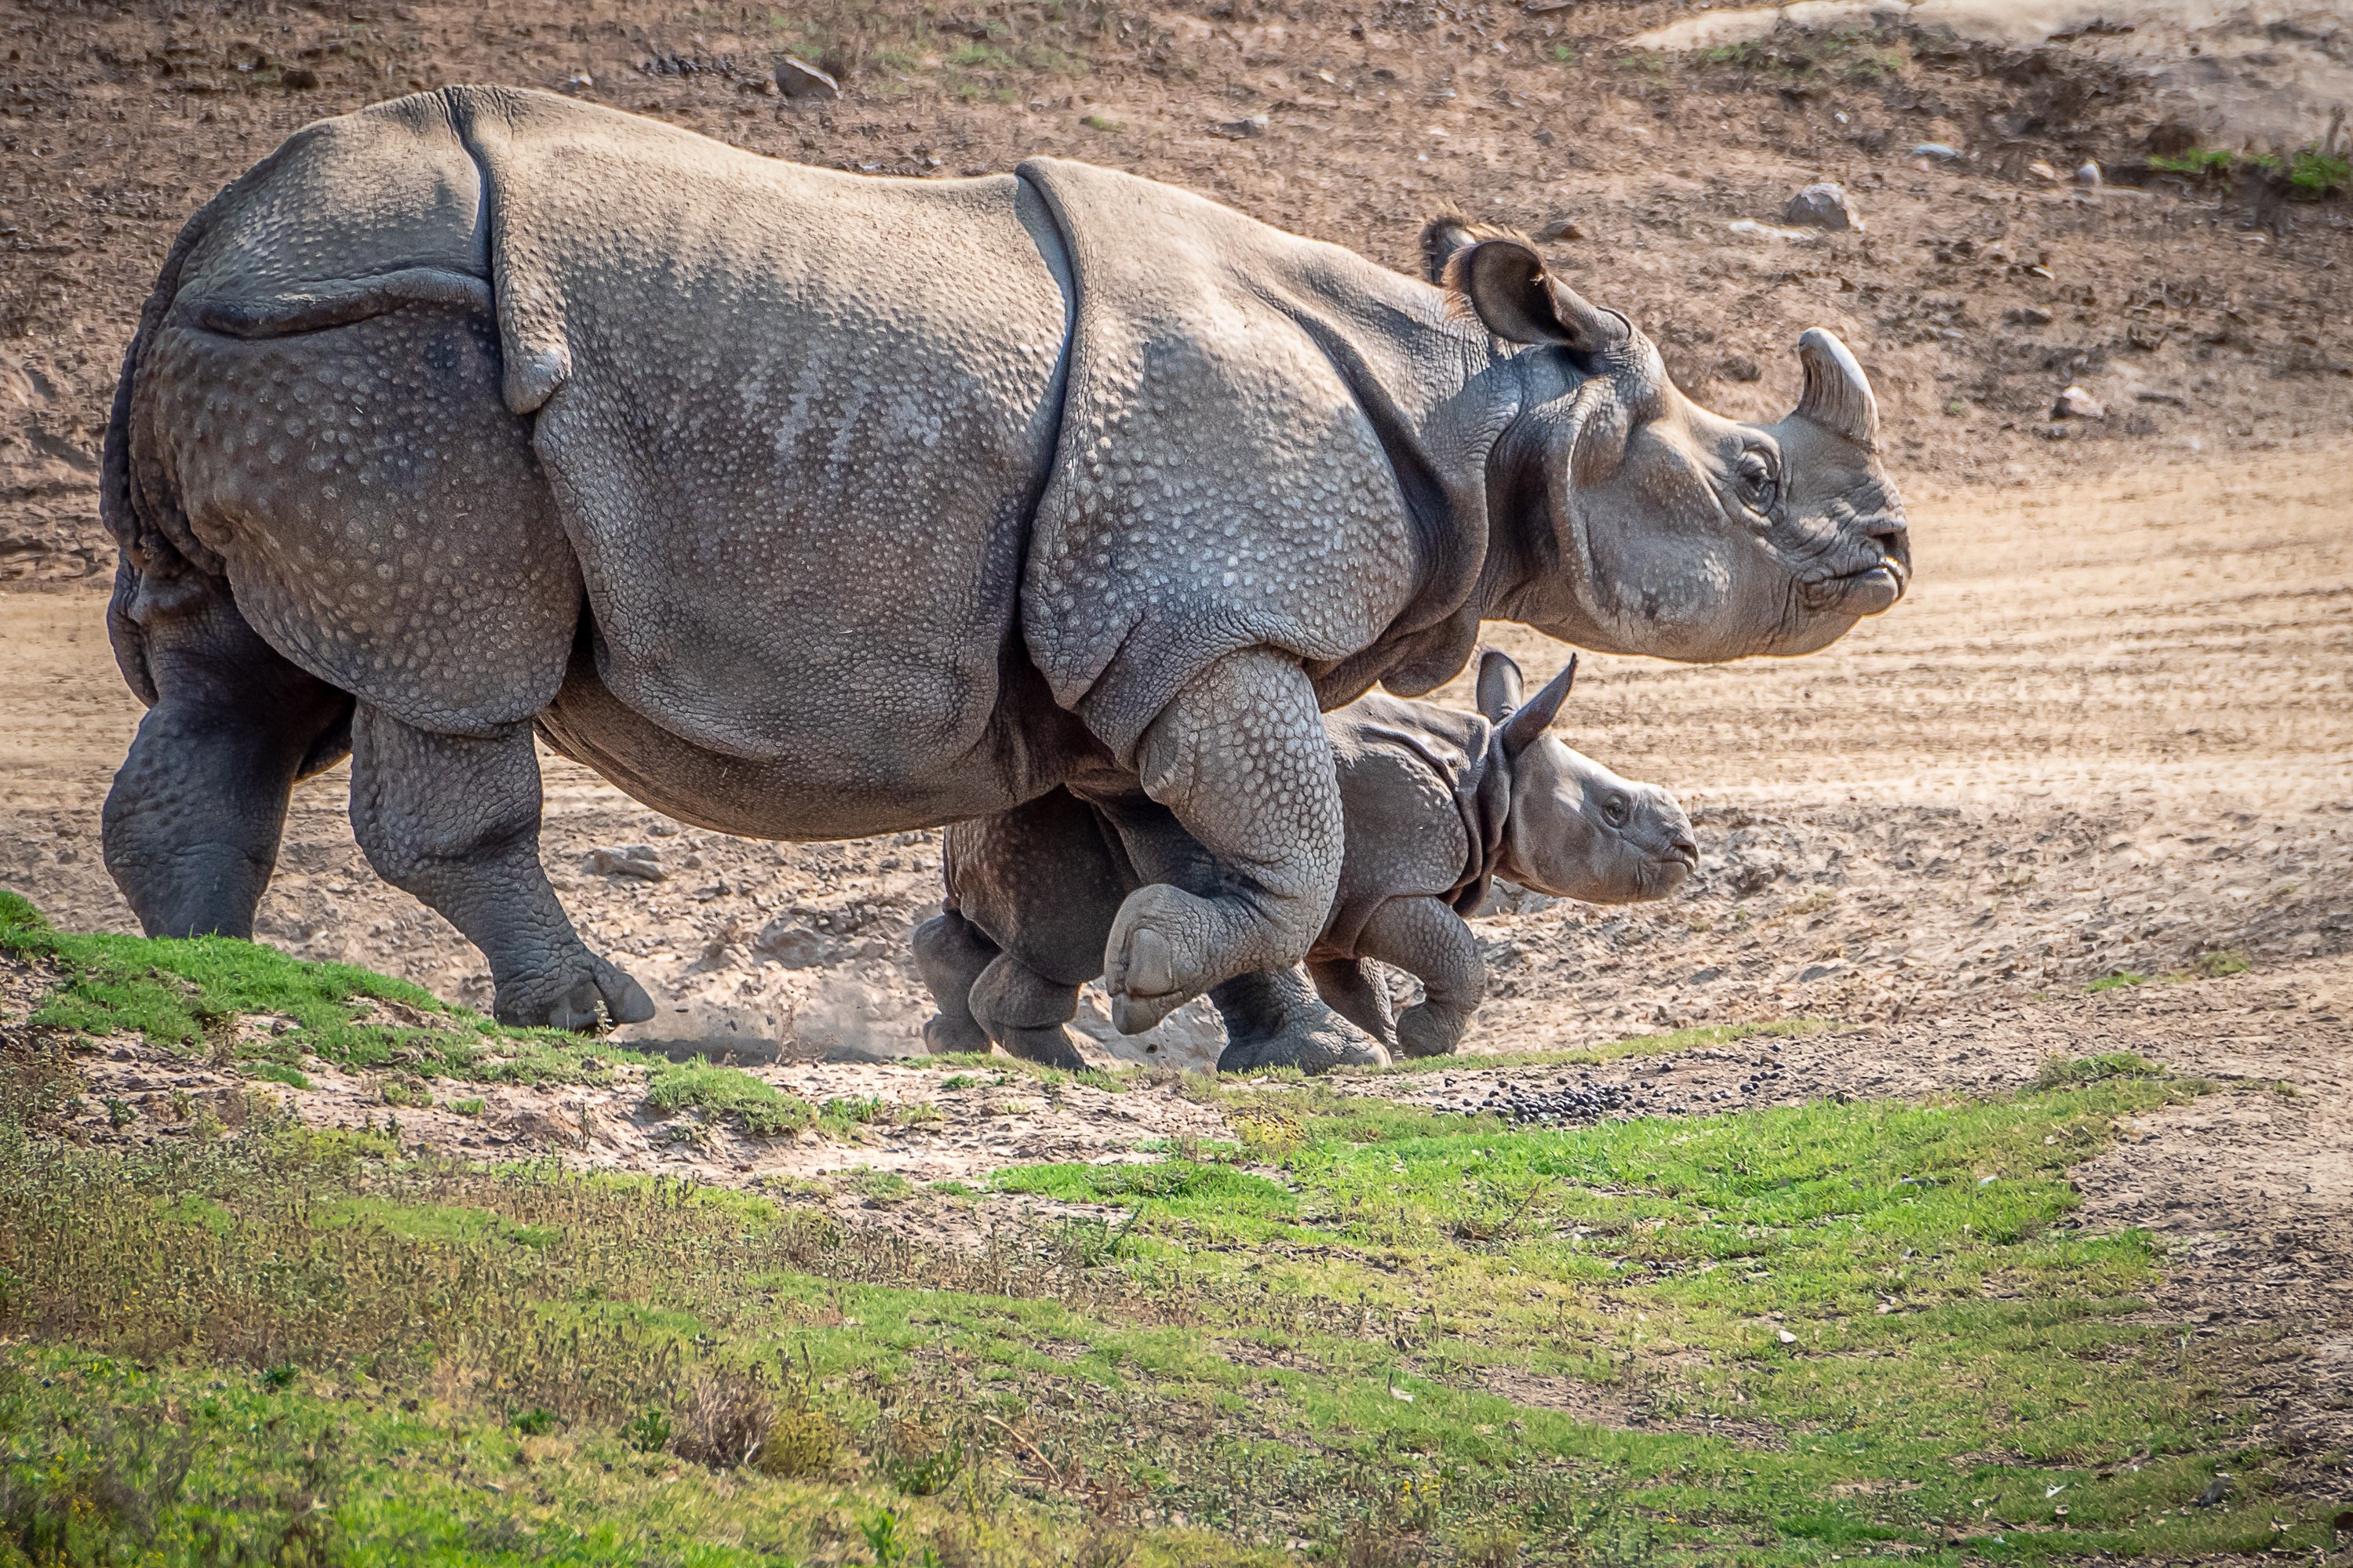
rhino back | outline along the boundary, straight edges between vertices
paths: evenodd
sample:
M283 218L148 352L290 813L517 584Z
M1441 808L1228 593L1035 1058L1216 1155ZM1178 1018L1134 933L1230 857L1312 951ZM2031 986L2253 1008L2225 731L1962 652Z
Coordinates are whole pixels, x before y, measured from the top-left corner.
M1024 629L1035 661L1060 699L1122 758L1176 690L1222 654L1261 644L1296 655L1313 674L1351 659L1398 631L1439 620L1462 599L1485 547L1482 452L1500 426L1496 399L1459 395L1482 364L1482 349L1446 317L1438 293L1338 248L1293 237L1187 191L1083 164L1036 158L1018 172L1050 196L1070 255L1077 301L1060 449L1037 515L1023 587ZM1432 428L1443 450L1421 449Z
M486 93L472 107L470 141L489 177L494 262L512 400L544 395L533 437L582 569L597 628L599 676L618 700L696 746L754 759L791 761L810 791L900 785L925 769L956 765L982 743L998 699L999 655L1012 631L1023 533L1052 446L1067 315L1058 250L1037 201L1013 178L934 182L866 179L765 159L655 123L537 94Z

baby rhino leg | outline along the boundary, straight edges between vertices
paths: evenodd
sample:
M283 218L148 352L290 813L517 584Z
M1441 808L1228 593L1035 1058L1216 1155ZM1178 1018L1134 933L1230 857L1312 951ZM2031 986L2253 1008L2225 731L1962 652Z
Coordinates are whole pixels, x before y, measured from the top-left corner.
M988 1036L1010 1054L1043 1066L1076 1071L1088 1066L1067 1026L1076 1016L1079 986L1050 979L1009 953L1001 953L988 964L969 993L970 1012Z
M1387 986L1376 977L1366 973L1359 958L1311 959L1307 966L1318 994L1330 1007L1387 1046L1395 1047L1395 1024Z
M924 1026L923 1038L933 1055L987 1054L991 1041L973 1013L969 997L975 984L1001 952L976 926L952 909L919 925L913 933L912 943L918 970L938 1010Z
M415 729L363 701L353 721L351 814L356 837L379 874L442 914L488 957L495 986L494 1015L504 1024L586 1030L603 1021L629 1024L653 1016L653 1005L636 982L581 943L537 858L542 789L528 720L499 727L485 738L447 735Z
M1398 1015L1395 1026L1398 1055L1414 1058L1451 1054L1455 1050L1482 997L1485 979L1484 966L1470 928L1450 906L1434 897L1393 899L1381 906L1366 925L1356 944L1359 954L1401 968L1422 981L1427 999Z

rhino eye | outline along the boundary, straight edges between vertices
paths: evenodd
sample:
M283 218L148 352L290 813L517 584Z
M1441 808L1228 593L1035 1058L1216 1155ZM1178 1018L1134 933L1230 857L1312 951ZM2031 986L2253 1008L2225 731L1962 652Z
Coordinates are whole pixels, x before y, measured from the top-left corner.
M1623 795L1612 795L1605 798L1603 805L1603 813L1606 820L1613 826L1623 826L1628 819L1630 804Z
M1734 464L1734 474L1743 502L1751 510L1761 514L1771 512L1778 500L1778 480L1774 463L1764 454L1753 448L1743 452Z

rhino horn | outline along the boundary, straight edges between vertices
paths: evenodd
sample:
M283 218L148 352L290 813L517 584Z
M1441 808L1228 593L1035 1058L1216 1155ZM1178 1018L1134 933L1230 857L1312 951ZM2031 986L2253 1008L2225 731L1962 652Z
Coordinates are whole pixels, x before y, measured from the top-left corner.
M1515 756L1551 726L1573 684L1577 660L1573 654L1566 667L1530 700L1514 710L1502 725L1502 741L1506 754Z
M1803 385L1797 414L1865 447L1875 446L1879 423L1876 400L1865 374L1851 351L1838 337L1822 328L1806 330L1799 340L1799 352L1803 372Z
M1467 304L1489 331L1506 341L1525 344L1555 343L1580 354L1598 354L1622 344L1631 337L1631 324L1619 312L1596 306L1551 276L1533 246L1516 236L1487 235L1454 251L1444 265L1444 285Z

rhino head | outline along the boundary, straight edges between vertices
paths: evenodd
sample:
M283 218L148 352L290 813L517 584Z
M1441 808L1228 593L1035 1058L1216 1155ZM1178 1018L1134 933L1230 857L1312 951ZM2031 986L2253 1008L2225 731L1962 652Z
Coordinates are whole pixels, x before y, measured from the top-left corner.
M1522 701L1522 671L1508 656L1490 648L1482 657L1476 685L1478 709L1498 728L1498 742L1512 761L1510 805L1497 872L1511 880L1549 894L1593 903L1622 903L1663 899L1679 887L1698 863L1697 846L1687 816L1672 795L1654 784L1627 780L1547 733L1576 676L1575 658L1532 699Z
M1494 336L1523 348L1510 362L1522 379L1522 410L1497 447L1489 482L1495 522L1516 536L1515 582L1501 588L1493 611L1584 647L1692 661L1808 653L1899 600L1911 575L1906 525L1900 500L1879 458L1877 402L1859 363L1834 334L1817 327L1799 340L1804 389L1795 410L1770 426L1731 421L1696 405L1673 385L1653 344L1620 313L1593 305L1550 274L1534 247L1518 237L1440 219L1428 234L1428 252L1443 287Z

